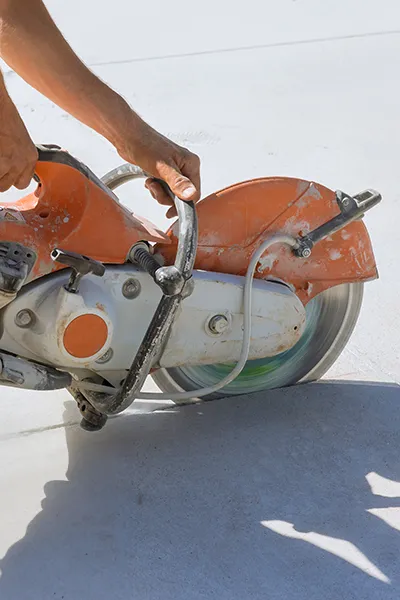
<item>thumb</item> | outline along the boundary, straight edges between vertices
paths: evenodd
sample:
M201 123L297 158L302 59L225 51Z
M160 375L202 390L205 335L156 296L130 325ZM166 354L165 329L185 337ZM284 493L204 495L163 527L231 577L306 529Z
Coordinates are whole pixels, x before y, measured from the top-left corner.
M182 173L171 167L163 173L163 178L169 186L174 194L180 199L188 201L192 200L196 200L198 193L195 186L189 178L185 177Z

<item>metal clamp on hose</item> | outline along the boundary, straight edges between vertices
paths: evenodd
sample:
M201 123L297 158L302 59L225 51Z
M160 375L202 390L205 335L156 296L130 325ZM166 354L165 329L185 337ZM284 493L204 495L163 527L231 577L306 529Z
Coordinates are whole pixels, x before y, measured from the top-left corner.
M97 392L85 392L94 407L104 414L112 415L123 411L133 402L140 391L151 369L154 359L160 351L165 343L179 306L183 298L188 295L185 289L186 283L191 277L196 255L198 230L196 210L193 202L185 202L175 197L170 189L164 182L160 182L174 201L178 216L178 246L174 266L161 267L150 253L142 246L133 249L131 258L150 274L163 291L163 295L161 299L129 371L119 391L113 395ZM128 164L118 168L118 173L123 181L127 180L149 176L137 167Z

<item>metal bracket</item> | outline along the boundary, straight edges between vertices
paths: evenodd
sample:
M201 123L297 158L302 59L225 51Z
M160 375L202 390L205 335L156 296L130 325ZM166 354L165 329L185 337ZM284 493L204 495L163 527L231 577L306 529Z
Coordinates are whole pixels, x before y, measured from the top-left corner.
M298 246L293 251L295 255L301 258L306 258L310 257L313 246L318 242L341 229L352 221L363 218L365 212L369 210L378 204L382 200L382 196L377 192L373 190L366 190L352 197L341 191L336 191L336 200L340 209L340 213L329 221L307 234L297 238Z
M52 251L51 256L54 262L57 262L65 265L71 268L72 272L68 283L65 287L66 291L73 293L77 293L79 288L80 281L84 275L91 274L101 277L104 275L105 267L102 263L86 256L56 248Z
M44 365L2 352L0 352L0 385L9 385L25 389L45 391L63 389L71 384L72 378L70 374L66 372L60 371L48 365Z
M185 202L173 196L169 189L169 194L173 197L177 211L179 228L177 252L174 265L166 267L161 267L147 249L140 244L133 248L130 254L130 260L137 262L149 273L162 290L163 294L154 315L128 373L120 389L114 395L87 391L83 392L93 407L103 414L112 415L123 411L132 403L140 390L153 365L155 359L165 344L178 309L183 299L190 295L192 289L191 278L195 260L197 248L198 225L195 204L191 202ZM128 170L130 174L129 178L148 177L145 173L136 168L131 174L132 166L128 165Z

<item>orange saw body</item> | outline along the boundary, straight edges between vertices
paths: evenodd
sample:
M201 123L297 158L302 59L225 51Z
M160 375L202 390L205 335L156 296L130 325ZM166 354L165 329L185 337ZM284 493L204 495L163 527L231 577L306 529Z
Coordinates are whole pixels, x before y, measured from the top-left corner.
M123 207L113 191L129 180L146 176L139 168L125 164L100 179L82 163L56 146L40 146L36 173L38 189L15 203L0 203L0 385L46 390L68 388L76 399L87 430L101 429L109 416L122 411L137 398L146 396L140 391L149 372L166 397L178 402L246 393L318 379L331 366L345 346L356 323L361 306L363 283L378 277L369 233L361 220L365 212L381 201L379 193L369 190L353 196L331 190L319 184L298 179L280 177L256 179L233 185L202 200L197 206L174 198L179 218L166 233Z
M100 186L86 166L71 157L49 152L46 160L37 164L36 173L40 181L37 190L14 203L0 204L0 240L15 241L34 250L37 255L37 260L32 270L29 280L43 276L63 267L51 260L51 253L54 248L61 247L70 251L86 255L106 264L122 264L126 262L130 248L138 241L158 242L166 239L165 235L148 221L134 215L110 196L110 191ZM53 159L55 154L59 161Z

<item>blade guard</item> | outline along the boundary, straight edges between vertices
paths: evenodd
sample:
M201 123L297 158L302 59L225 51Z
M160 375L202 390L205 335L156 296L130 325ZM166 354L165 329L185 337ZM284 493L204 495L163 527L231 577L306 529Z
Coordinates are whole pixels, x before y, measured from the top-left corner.
M334 192L320 184L292 178L263 178L240 183L208 196L198 204L199 236L195 269L241 275L245 274L253 252L272 233L287 233L296 237L303 236L337 215L339 211ZM308 259L296 257L288 247L275 245L261 257L256 272L256 278L274 278L282 280L294 287L296 293L304 304L323 291L343 283L360 282L376 279L378 275L370 239L364 223L359 220L348 224L342 229L317 243ZM167 264L173 264L177 243L177 223L167 232L172 244L157 244L157 250L164 258Z

